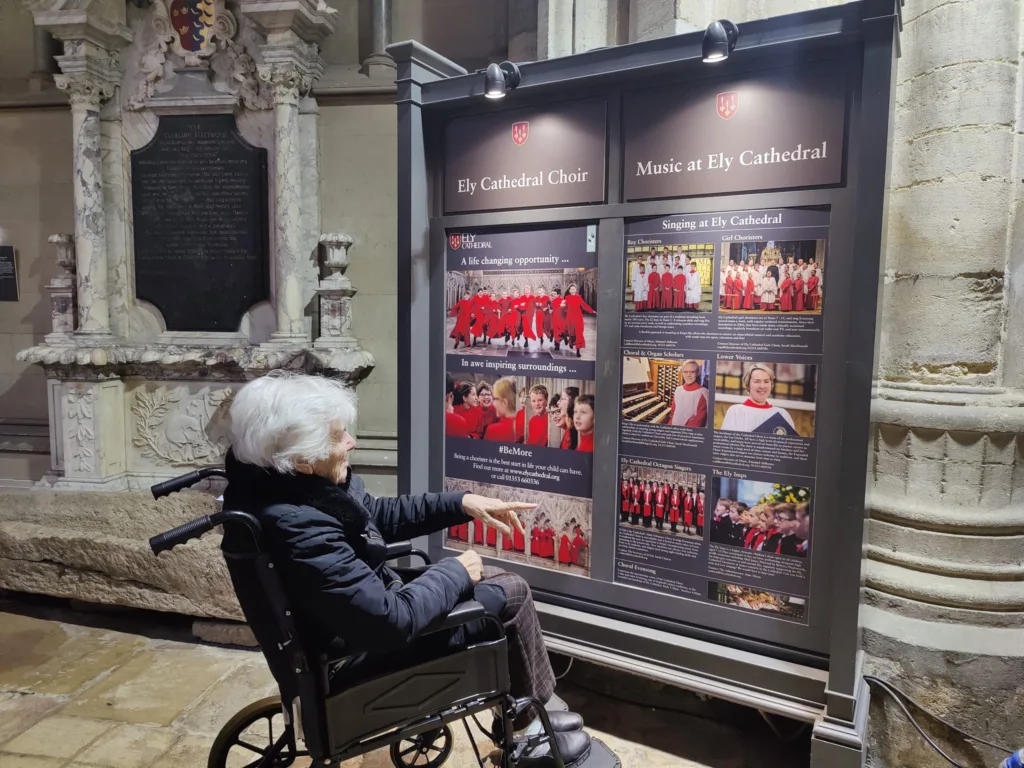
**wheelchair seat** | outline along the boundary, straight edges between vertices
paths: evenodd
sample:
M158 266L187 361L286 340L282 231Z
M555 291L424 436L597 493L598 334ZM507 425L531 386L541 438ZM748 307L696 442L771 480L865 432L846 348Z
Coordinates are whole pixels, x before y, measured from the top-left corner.
M223 552L238 602L278 685L281 697L261 701L241 711L223 728L211 750L208 768L227 768L231 748L241 745L260 757L247 768L274 768L291 765L297 756L308 755L316 765L330 766L388 745L395 766L440 766L450 754L453 738L448 724L462 719L475 750L477 745L465 720L487 710L500 710L502 768L513 768L517 754L521 754L526 740L513 736L513 717L532 708L544 724L544 733L529 744L548 743L555 768L565 768L546 711L539 701L510 697L507 642L502 624L475 601L465 602L428 629L427 633L451 629L474 621L489 620L496 626L492 637L414 664L358 677L340 687L331 685L331 672L346 660L311 651L302 640L283 584L263 543L259 520L246 512L223 510L153 537L149 545L156 555L223 525L225 533ZM223 476L223 470L205 468L154 486L151 491L158 499L213 475ZM580 768L618 768L620 761L597 740L592 741L597 748ZM269 723L267 748L257 748L241 737L251 725L264 719ZM417 554L429 565L429 558L406 542L388 544L388 560ZM275 739L273 717L280 712L285 724Z

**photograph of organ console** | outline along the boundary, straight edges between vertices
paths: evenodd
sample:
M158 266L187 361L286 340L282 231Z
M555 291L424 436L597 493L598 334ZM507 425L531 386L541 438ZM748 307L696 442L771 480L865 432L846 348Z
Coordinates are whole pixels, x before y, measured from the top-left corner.
M624 421L677 427L704 428L708 423L709 402L710 364L708 360L637 357L623 357L622 417Z

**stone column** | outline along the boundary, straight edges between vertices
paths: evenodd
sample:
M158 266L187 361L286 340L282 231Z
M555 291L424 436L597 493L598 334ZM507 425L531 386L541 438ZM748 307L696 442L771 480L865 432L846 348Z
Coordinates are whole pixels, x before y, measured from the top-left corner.
M104 176L101 147L100 109L114 95L121 77L117 51L132 40L132 34L124 24L124 8L112 6L95 12L89 8L34 12L34 24L63 43L63 55L55 57L61 73L55 76L56 87L68 94L72 113L74 172L75 238L77 265L78 335L103 337L110 334L110 319L107 250L107 232L104 209Z
M396 68L396 64L392 58L386 51L387 46L391 44L392 19L392 7L391 0L371 0L371 53L362 63L363 72L370 77L385 77L393 79Z
M69 75L63 74L56 77L57 88L68 93L71 104L73 136L75 225L75 249L77 261L78 301L78 333L83 335L110 334L105 217L103 203L103 179L100 146L101 133L99 111L102 102L113 95L114 85L80 73Z
M311 175L303 173L303 143L300 125L300 100L307 97L314 83L323 74L323 64L318 53L318 42L334 29L333 9L313 0L255 0L240 5L239 12L251 18L266 36L266 43L261 46L262 62L259 68L259 78L271 86L275 112L275 174L274 183L275 211L274 294L277 328L268 345L273 346L306 346L311 342L306 312L316 281L316 267L312 257L316 239L308 236L309 217L303 213L303 200L309 192L303 187Z
M306 255L302 253L302 174L300 161L299 106L300 88L303 93L311 89L313 78L302 73L298 67L283 65L269 65L261 69L260 77L272 86L275 114L275 247L274 260L277 330L271 338L275 341L304 343L309 341L304 322L305 298L302 289Z

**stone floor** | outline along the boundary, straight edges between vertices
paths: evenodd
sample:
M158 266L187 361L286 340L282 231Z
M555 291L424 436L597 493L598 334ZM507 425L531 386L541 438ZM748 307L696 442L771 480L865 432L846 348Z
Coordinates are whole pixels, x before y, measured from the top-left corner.
M219 728L238 710L276 691L259 653L248 650L199 644L189 640L186 621L160 614L76 612L60 601L0 600L0 768L201 768ZM583 714L591 730L621 756L624 768L743 768L754 765L775 768L808 766L809 752L806 732L787 745L755 713L718 702L700 702L693 695L577 663L558 689L571 706ZM456 728L456 746L446 766L472 768L476 763L464 731ZM345 763L346 768L386 768L392 764L384 751ZM231 766L243 766L256 758L252 753L232 754ZM618 700L609 698L604 691L615 691ZM567 660L555 659L560 672Z

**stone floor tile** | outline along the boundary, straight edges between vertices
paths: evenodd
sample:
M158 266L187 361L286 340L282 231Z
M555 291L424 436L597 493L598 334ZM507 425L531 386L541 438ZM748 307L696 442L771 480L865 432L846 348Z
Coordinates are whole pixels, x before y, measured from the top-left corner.
M205 768L213 738L206 736L189 735L182 736L173 744L169 750L151 764L150 768Z
M114 725L110 722L79 717L69 717L62 714L44 718L20 735L5 744L0 751L25 755L64 758L71 758ZM0 765L6 766L7 755L0 757Z
M65 700L59 697L17 693L5 693L0 695L0 745L29 729L33 725L51 712L64 704Z
M0 764L5 768L62 768L66 763L65 758L60 758L29 756L1 754L0 757Z
M211 689L201 698L191 704L175 721L175 725L195 734L216 734L227 721L240 710L257 701L278 694L278 688L265 662L261 657L243 663Z
M172 729L153 726L145 726L130 724L121 724L108 731L75 757L76 762L108 768L145 768L168 751L180 735Z
M190 649L147 650L137 655L106 678L94 685L68 704L64 710L67 714L111 719L134 723L151 723L168 725L190 704L199 698L221 678L239 664L239 659L224 655L207 653L205 648L194 646Z

